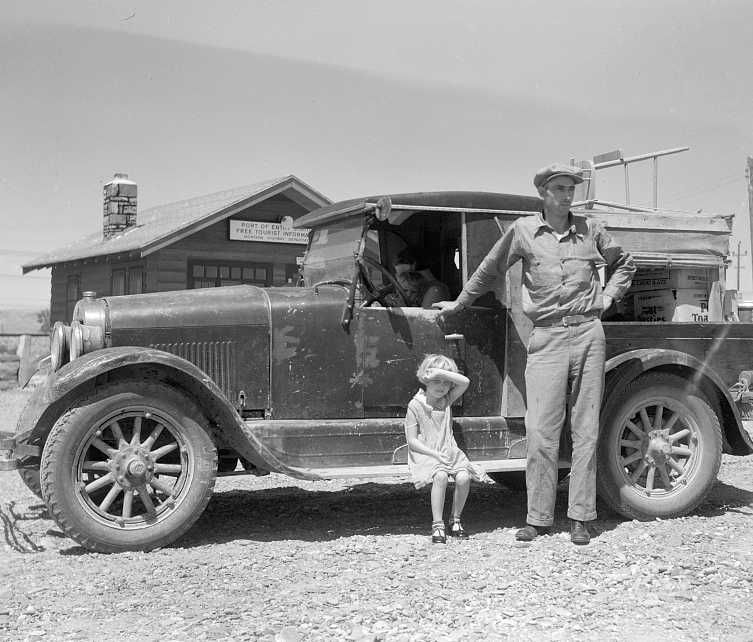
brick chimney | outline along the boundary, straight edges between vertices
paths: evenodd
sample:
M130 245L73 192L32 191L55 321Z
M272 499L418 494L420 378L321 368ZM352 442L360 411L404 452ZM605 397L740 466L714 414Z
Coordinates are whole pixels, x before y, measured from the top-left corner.
M103 192L103 238L108 239L120 233L136 224L137 204L137 184L129 179L126 173L115 173L113 179L104 185Z

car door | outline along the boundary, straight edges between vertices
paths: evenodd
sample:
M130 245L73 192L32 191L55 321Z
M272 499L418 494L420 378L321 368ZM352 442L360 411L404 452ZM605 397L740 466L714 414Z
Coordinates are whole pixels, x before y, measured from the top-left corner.
M475 306L440 322L439 311L416 307L372 306L359 308L354 317L353 329L362 361L363 417L402 417L410 400L420 385L415 376L416 369L426 354L441 353L454 359L463 373L471 380L468 390L453 408L456 438L477 459L491 458L499 455L499 445L506 442L499 436L505 429L503 414L504 385L506 368L507 331L509 316L506 309L497 302L490 305ZM382 234L378 242L372 238L371 249L386 264L384 247L391 247L393 255L397 243L388 235ZM409 241L422 237L420 231L410 229L400 230ZM394 441L404 443L403 431L397 431ZM442 239L440 245L458 246L453 240Z

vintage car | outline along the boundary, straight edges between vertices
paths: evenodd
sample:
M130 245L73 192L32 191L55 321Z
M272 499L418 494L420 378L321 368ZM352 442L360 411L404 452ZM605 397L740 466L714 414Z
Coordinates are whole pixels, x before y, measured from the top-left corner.
M521 486L526 455L524 367L530 323L521 312L520 266L510 271L499 287L456 316L440 324L437 310L409 306L391 266L403 247L422 248L433 261L431 269L455 296L496 239L518 217L531 215L542 206L538 198L484 192L437 192L392 195L339 202L302 216L295 225L311 230L300 283L297 287L260 288L248 285L98 298L89 292L78 302L70 325L56 323L51 338L51 375L34 392L13 433L0 434L0 469L17 468L28 486L42 497L63 531L88 549L104 552L153 549L175 540L193 524L209 501L217 475L282 473L305 480L407 476L403 420L407 404L418 385L414 374L422 355L439 351L455 358L472 383L454 410L454 432L460 447L496 481ZM746 371L753 360L753 324L731 322L644 322L623 305L612 320L604 319L609 351L597 480L602 501L627 518L648 519L686 514L700 503L715 480L723 452L740 455L753 452L743 421L751 406ZM588 216L600 217L644 268L705 270L722 282L730 224L724 217L584 210ZM568 474L568 438L563 430L561 470Z

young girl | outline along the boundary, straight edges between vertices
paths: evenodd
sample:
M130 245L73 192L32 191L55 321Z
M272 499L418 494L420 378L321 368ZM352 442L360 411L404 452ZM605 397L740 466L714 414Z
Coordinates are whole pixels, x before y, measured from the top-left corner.
M470 380L460 373L454 361L444 355L428 354L423 360L417 371L417 377L423 388L417 392L409 403L405 421L405 430L409 453L408 461L414 484L417 489L432 483L431 500L433 518L432 529L432 543L446 543L443 510L448 479L455 478L455 487L449 533L451 536L464 539L468 537L461 523L461 514L468 495L471 479L481 481L485 475L475 468L456 444L452 430L451 405L466 391Z

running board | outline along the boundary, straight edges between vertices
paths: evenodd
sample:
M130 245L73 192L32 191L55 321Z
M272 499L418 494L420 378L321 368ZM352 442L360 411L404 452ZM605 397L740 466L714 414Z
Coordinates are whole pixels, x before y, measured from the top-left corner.
M324 479L363 478L409 477L409 472L407 464L390 464L392 465L349 467L321 468L306 469ZM498 460L472 461L475 466L481 468L487 473L525 471L525 459L502 459ZM562 460L558 463L560 468L570 468L570 462Z

